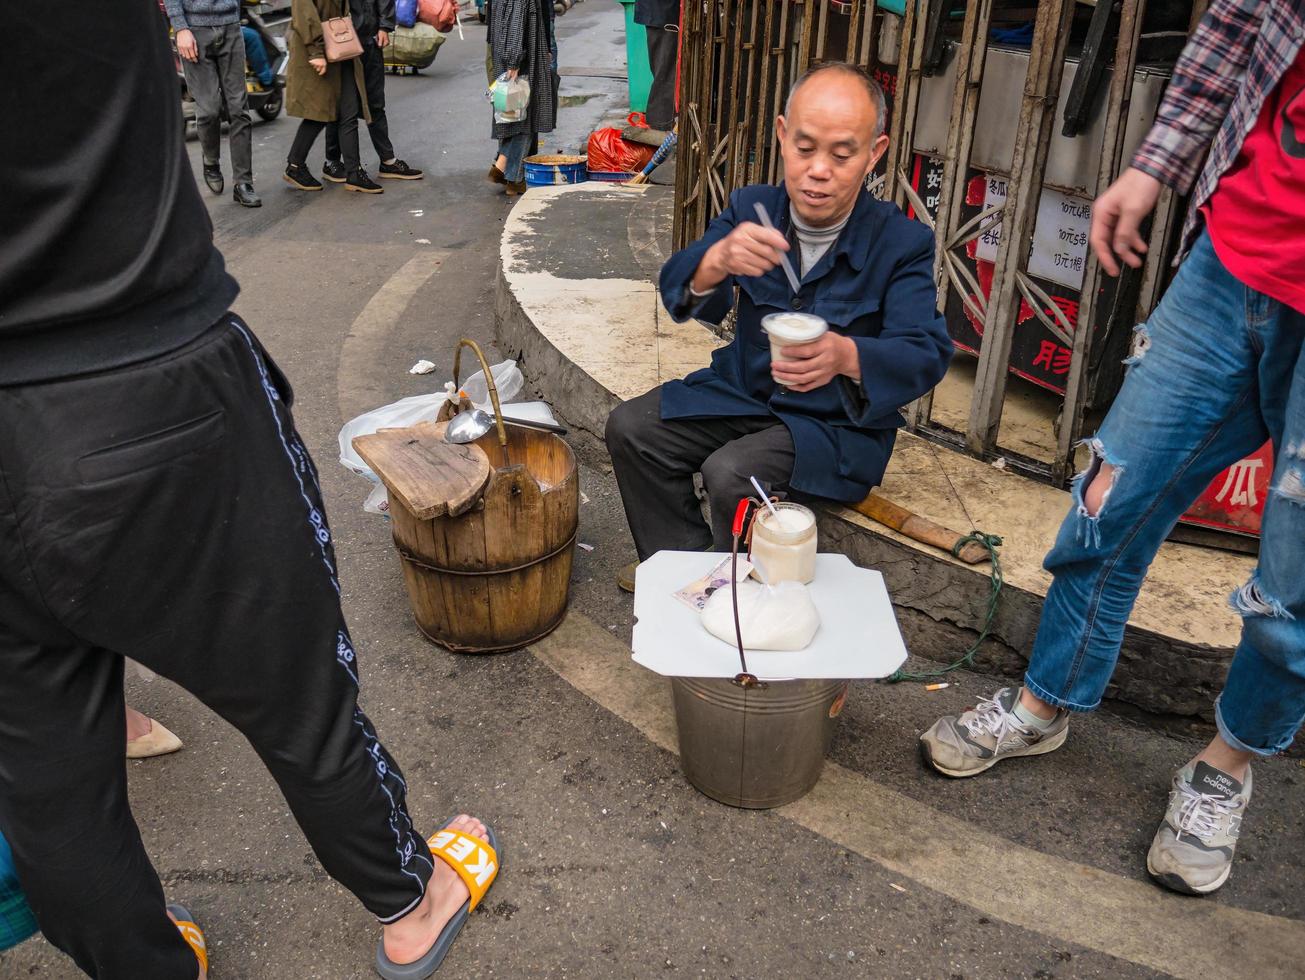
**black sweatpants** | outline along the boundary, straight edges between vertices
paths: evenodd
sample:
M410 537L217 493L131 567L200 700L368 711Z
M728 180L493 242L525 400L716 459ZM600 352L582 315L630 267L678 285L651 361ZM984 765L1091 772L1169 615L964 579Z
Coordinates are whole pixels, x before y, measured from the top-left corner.
M197 961L165 914L163 893L128 807L122 658L130 657L192 692L244 734L270 770L324 868L382 921L396 920L418 903L431 873L430 855L406 814L404 778L357 705L358 663L341 611L333 549L313 464L292 423L289 386L247 327L231 315L191 344L171 354L130 367L42 384L0 387L0 829L11 845L22 883L46 937L92 976L116 980L194 980Z
M661 550L731 550L732 522L739 500L756 494L749 481L753 475L767 492L784 493L791 478L795 459L795 448L789 431L775 416L702 418L666 421L661 419L661 387L617 406L607 421L605 438L640 562ZM711 516L710 530L704 521L693 483L694 473L701 473Z
M364 71L365 95L371 120L368 126L369 137L381 163L395 158L395 152L389 136L387 115L385 109L385 72L383 51L374 43L364 43L361 59ZM339 134L339 120L327 124L325 140L325 156L328 161L341 161L341 146Z

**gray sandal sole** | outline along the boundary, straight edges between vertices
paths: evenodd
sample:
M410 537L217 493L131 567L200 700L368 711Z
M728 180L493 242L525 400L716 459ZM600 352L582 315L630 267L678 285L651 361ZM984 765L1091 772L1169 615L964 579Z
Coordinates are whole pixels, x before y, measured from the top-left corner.
M469 917L470 898L448 922L429 951L417 960L407 964L397 964L390 960L384 951L383 941L378 942L375 966L376 972L385 980L426 980L438 970L457 936ZM503 862L503 852L494 830L486 824L488 842L496 853L500 874ZM440 829L446 829L452 822L451 818Z

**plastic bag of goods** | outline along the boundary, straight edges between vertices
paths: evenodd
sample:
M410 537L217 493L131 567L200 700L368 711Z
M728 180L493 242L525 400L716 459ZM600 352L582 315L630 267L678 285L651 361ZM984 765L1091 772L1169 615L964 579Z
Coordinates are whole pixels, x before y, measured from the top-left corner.
M488 88L486 94L494 109L494 119L496 123L512 123L522 121L525 117L531 94L529 81L522 75L512 80L506 72L499 76Z
M395 18L397 27L411 28L417 23L418 11L418 5L417 0L396 0L395 7Z
M458 8L456 0L418 0L417 7L417 19L441 32L446 33L453 29L457 21L457 12Z
M398 27L392 34L389 49L386 53L387 60L393 63L423 69L429 67L435 59L439 49L447 38L434 28L424 23L417 23L413 28Z
M411 426L423 421L433 420L453 393L451 382L444 391L412 396L359 415L345 424L339 434L340 461L346 468L375 482L377 478L353 448L352 441L357 436L373 433L383 428L401 428ZM515 360L509 359L490 367L501 402L509 402L520 394L524 385L524 380ZM483 372L478 371L464 382L461 389L476 407L492 412L492 406Z
M656 152L655 147L624 139L619 129L609 127L595 130L589 138L587 152L589 170L601 172L619 172L633 174L640 173Z
M771 586L747 579L737 584L739 621L744 649L793 652L805 649L811 642L819 628L819 616L806 586L796 582L787 581ZM702 624L708 632L733 646L737 643L731 586L727 585L716 590L707 601L701 614Z

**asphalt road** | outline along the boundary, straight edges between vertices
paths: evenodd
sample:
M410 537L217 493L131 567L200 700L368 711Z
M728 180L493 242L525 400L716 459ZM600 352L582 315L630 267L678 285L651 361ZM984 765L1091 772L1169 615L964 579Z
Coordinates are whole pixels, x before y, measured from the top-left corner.
M293 193L278 178L295 123L284 118L254 127L256 178L266 206L254 212L212 199L216 236L243 288L236 308L261 336L297 389L296 421L320 465L339 555L344 598L362 664L364 706L407 774L414 817L429 828L461 809L493 822L508 851L503 873L440 971L446 977L993 977L1298 976L1305 972L1304 771L1289 758L1261 763L1238 866L1228 887L1211 900L1182 899L1151 888L1141 863L1163 806L1168 775L1197 745L1113 716L1076 718L1070 743L1055 756L1002 768L980 780L950 783L922 770L914 739L942 711L960 710L995 682L962 673L947 692L859 683L852 691L824 782L804 804L778 812L741 812L711 802L686 784L665 734L664 688L627 664L631 603L612 586L613 571L632 557L617 493L599 455L585 452L581 538L595 550L576 554L572 621L538 650L497 657L458 657L427 644L414 629L385 521L360 510L368 485L336 464L338 427L355 413L430 388L449 375L457 337L491 342L494 268L507 201L482 175L492 155L484 97L483 28L470 22L465 42L451 38L428 73L388 81L392 131L400 156L428 171L423 182L387 182L384 196ZM214 978L367 978L378 930L363 909L322 872L269 777L241 736L168 682L131 679L128 699L181 734L187 748L173 757L130 764L135 815L169 894L187 902L208 930ZM623 82L603 76L624 63L621 12L606 0L590 0L559 19L565 109L548 147L575 148L598 121L620 109ZM0 977L74 977L69 962L39 939L0 957ZM423 356L438 365L435 375L414 378L406 369ZM950 651L917 645L912 652L944 658Z

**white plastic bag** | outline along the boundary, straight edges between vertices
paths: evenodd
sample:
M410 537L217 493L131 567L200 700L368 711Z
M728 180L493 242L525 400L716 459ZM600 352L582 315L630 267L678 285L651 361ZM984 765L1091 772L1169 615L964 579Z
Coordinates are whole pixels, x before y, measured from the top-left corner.
M809 646L819 628L820 619L807 587L801 583L786 581L772 587L747 579L738 584L738 606L743 645L748 650L799 651ZM714 636L734 646L736 639L731 586L727 584L716 590L708 599L702 611L702 625Z
M528 79L520 75L513 80L505 71L488 88L486 94L494 107L494 119L496 123L515 123L525 118L526 110L530 100L531 91Z
M348 469L375 482L377 478L353 448L352 441L357 436L373 433L384 428L400 428L435 419L440 410L453 394L451 381L442 392L411 396L362 414L346 423L339 433L340 462ZM502 403L509 402L520 394L524 386L524 380L515 360L509 359L490 367ZM464 382L462 389L477 408L493 411L483 371L478 371Z

